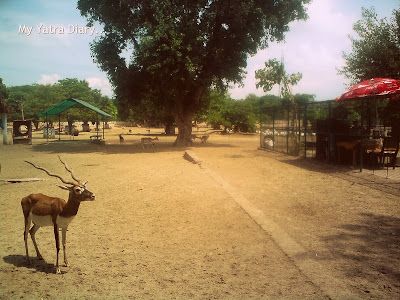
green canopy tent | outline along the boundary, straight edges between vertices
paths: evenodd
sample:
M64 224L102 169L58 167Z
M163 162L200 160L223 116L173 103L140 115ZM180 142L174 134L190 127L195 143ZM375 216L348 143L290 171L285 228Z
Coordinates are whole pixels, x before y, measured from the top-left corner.
M99 115L103 116L103 130L102 137L104 140L104 118L109 118L112 116L107 113L92 105L82 100L71 98L69 98L54 106L49 108L42 112L37 115L40 117L44 117L47 119L48 117L52 117L58 115L59 115L59 125L60 123L60 114L65 111L71 108L76 106L80 107L87 108L95 112ZM60 139L60 131L59 133L59 141ZM98 131L98 124L97 126L97 133Z

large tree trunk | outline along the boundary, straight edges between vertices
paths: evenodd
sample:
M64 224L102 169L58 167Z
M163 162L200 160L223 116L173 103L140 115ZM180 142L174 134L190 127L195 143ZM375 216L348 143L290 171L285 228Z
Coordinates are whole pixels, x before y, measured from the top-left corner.
M175 121L177 125L178 129L178 134L177 138L174 143L174 146L191 146L192 142L191 138L192 130L192 122L194 114L195 113L190 111L186 110L184 112L178 113L175 114Z
M167 135L171 135L169 136L175 135L175 126L173 122L168 122L165 126L165 134Z
M175 135L175 120L173 116L169 116L165 121L165 131L166 135Z
M178 128L178 134L177 138L174 143L174 146L191 146L192 144L191 133L192 135L192 124L196 109L199 105L204 88L199 86L194 88L192 92L186 95L177 101L174 113L174 117Z

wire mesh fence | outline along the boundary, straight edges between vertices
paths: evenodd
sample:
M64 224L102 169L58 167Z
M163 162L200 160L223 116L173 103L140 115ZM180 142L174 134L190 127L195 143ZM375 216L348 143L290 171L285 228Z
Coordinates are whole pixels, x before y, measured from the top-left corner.
M314 157L316 154L316 121L319 119L327 119L329 112L329 103L321 102L310 105L296 106L292 105L275 107L267 107L262 109L260 116L260 146L264 148L293 155L299 155L307 157Z
M306 103L301 105L291 105L267 107L260 108L260 147L271 150L304 157L346 163L350 162L354 164L359 163L361 168L368 158L366 154L369 148L377 148L384 138L391 137L399 139L400 135L400 101L392 101L381 99L364 99L341 102L330 101Z

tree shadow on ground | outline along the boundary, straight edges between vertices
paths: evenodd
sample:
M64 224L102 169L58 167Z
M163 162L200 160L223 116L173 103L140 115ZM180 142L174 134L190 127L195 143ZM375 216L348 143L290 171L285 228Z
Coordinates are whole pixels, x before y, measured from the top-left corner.
M384 280L392 285L392 288L400 289L400 219L392 216L377 215L369 213L361 213L362 220L356 224L344 224L338 228L338 233L324 238L332 255L332 259L337 260L342 262L341 266L349 278L359 277L360 278L368 278L371 282L385 278Z
M26 256L22 255L7 255L9 256L4 256L3 259L6 263L11 264L18 268L25 268L32 269L32 272L42 272L47 274L54 273L55 273L55 265L53 264L46 263L46 261L44 260L40 260L34 257L30 258L31 262L29 265L26 261Z
M400 197L400 181L373 175L371 170L366 169L362 172L357 169L353 169L346 165L340 165L317 160L315 158L305 159L305 158L289 156L285 154L268 151L258 151L258 155L266 155L283 163L296 167L310 171L330 175L358 184L377 190Z
M156 142L154 146L147 145L143 148L140 143L109 144L101 145L89 141L79 140L74 141L53 141L48 143L32 144L32 150L38 152L61 153L92 153L115 154L158 153L156 152L183 152L189 148L204 147L236 147L229 144L217 144L203 143L205 144L196 143L189 147L180 147L174 146L169 142Z
M336 173L341 172L358 171L355 169L351 169L350 166L330 163L312 158L306 158L294 156L291 156L287 154L268 151L259 150L260 155L268 155L281 162L287 164L300 168L312 171L324 173Z

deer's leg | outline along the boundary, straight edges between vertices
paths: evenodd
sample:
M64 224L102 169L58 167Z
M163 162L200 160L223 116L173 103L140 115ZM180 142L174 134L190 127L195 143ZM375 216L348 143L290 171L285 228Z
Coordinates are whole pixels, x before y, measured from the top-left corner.
M33 242L37 255L37 256L39 259L43 259L39 251L35 238L35 234L40 227L41 226L39 226L35 224L34 224L32 228L31 228L29 232L31 236L31 238Z
M70 266L67 260L66 253L66 238L67 228L63 228L62 231L62 240L63 248L64 260L65 266L69 267Z
M30 264L30 260L29 256L28 247L27 239L28 239L29 228L31 223L31 218L30 220L29 216L25 216L25 225L24 236L24 240L26 251L26 255L27 263Z
M54 221L54 231L56 246L57 253L56 266L56 274L61 274L61 272L59 266L59 252L60 248L59 237L59 230L58 226Z

